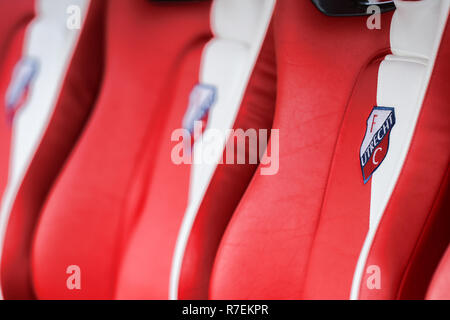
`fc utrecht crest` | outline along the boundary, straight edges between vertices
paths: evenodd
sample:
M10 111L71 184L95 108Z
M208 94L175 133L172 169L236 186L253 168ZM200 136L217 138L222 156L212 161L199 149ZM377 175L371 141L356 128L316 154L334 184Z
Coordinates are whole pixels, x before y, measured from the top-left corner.
M385 158L388 152L390 133L396 122L394 108L388 107L379 107L377 106L373 108L367 122L366 132L360 149L360 160L364 184L368 182L375 171L381 164Z
M12 77L10 84L6 93L5 103L6 109L6 113L9 123L11 123L16 113L25 102L31 85L37 74L38 68L38 62L35 58L29 57L25 57L18 62L14 69Z
M201 121L206 124L208 116L209 111L214 104L216 100L216 87L211 85L203 84L197 84L193 89L190 95L189 100L189 105L183 119L183 128L188 130L192 134L194 130L194 126L196 121Z

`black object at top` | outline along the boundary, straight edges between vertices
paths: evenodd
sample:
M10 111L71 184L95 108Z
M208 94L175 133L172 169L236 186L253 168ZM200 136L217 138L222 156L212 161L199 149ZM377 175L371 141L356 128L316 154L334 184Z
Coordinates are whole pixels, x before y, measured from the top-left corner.
M360 0L311 0L316 7L324 14L330 16L360 16L369 15L373 12L367 12L368 7L372 5L377 5L380 9L382 13L396 9L393 1L388 1Z

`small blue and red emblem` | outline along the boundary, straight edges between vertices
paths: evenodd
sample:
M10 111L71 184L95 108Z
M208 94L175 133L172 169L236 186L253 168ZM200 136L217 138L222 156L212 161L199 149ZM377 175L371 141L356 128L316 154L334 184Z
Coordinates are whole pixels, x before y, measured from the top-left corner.
M206 127L208 119L209 112L216 100L217 93L216 92L216 87L211 85L203 84L197 84L191 92L189 99L189 105L183 119L183 128L187 130L191 134L192 138L197 138L196 130L194 130L197 123L201 122L201 134ZM192 141L194 144L194 139Z
M366 132L360 149L360 160L364 184L368 182L373 174L382 163L388 153L389 145L390 133L396 122L395 113L394 108L388 107L381 107L375 106L367 120Z
M29 57L25 57L18 62L14 69L12 76L11 81L6 93L5 101L6 115L8 123L11 124L17 112L24 104L27 98L31 85L37 74L38 68L38 63L36 59Z

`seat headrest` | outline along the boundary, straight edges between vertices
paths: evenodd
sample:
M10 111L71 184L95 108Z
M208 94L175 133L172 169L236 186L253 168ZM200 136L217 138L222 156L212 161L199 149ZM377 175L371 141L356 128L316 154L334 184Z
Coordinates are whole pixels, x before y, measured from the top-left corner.
M440 42L442 31L447 20L448 12L448 0L427 0L417 1L395 0L397 9L392 19L390 39L391 43L391 50L394 55L424 59L432 59L433 54Z
M372 0L338 0L340 1L332 0L311 0L316 7L324 14L330 16L362 16L371 14L367 9L372 5L378 5L382 13L395 9L394 1Z
M215 37L230 40L237 41L250 46L259 32L267 22L267 16L274 4L274 0L214 0L212 8L212 14L211 25L213 33Z

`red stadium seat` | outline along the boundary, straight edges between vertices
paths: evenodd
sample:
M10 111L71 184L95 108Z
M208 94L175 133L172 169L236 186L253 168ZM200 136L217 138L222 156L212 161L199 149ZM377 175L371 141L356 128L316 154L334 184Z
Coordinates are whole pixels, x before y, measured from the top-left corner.
M273 127L280 130L280 170L276 176L263 176L256 174L228 226L218 251L211 280L210 299L423 299L433 271L449 242L450 231L448 180L450 134L448 77L450 72L450 27L448 21L449 1L395 1L397 11L381 15L381 30L365 28L367 17L326 17L309 1L286 0L278 2L274 20L274 33L277 62L278 89L274 123Z
M0 78L1 131L0 135L1 151L1 160L0 175L8 179L2 198L0 215L1 279L2 296L7 299L31 299L36 297L31 283L30 257L33 233L42 207L50 189L76 142L88 118L98 92L102 74L102 1L91 2L82 0L36 0L34 1L7 1L10 6L7 12L13 14L16 10L35 11L35 18L27 25L22 17L21 24L17 24L5 52L7 59ZM75 5L80 14L80 29L68 28L66 10Z
M224 142L211 135L212 129L224 131L234 126L238 128L270 129L272 121L276 87L273 46L270 32L262 46L271 18L274 0L251 0L244 3L240 0L192 1L177 2L137 0L131 1L109 0L107 6L105 75L101 93L89 123L79 142L53 188L42 212L33 241L32 262L32 282L37 298L92 299L162 299L172 298L208 298L209 273L222 233L258 164L240 165L217 165L223 154ZM178 165L171 160L174 145L173 132L182 127L190 129L190 119L207 119L207 127L202 139L195 140L193 152L194 164ZM73 265L81 272L81 288L71 291L66 285L66 270ZM212 147L218 151L211 163L197 163L199 151ZM200 107L210 108L209 114L197 114Z

